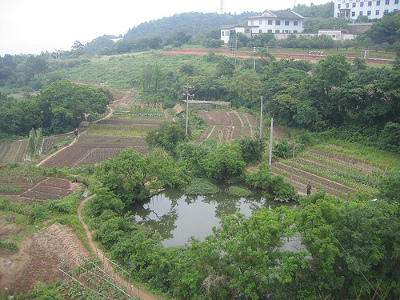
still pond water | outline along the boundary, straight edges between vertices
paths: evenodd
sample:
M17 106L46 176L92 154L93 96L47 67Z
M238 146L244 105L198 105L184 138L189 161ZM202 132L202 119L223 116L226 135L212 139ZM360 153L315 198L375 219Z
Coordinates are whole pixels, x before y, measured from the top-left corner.
M261 191L255 191L252 196L244 198L232 196L226 193L227 186L219 186L221 192L215 194L202 196L189 196L179 191L169 190L152 197L145 203L136 205L131 207L131 211L135 216L137 222L150 227L162 235L164 247L185 245L189 238L192 236L201 240L212 233L212 227L219 227L219 223L221 219L222 215L231 215L239 212L248 217L261 207L266 207L270 209L283 205L288 207L297 208L294 202L288 203L284 203L268 200L262 196ZM297 241L291 241L289 244L295 243Z

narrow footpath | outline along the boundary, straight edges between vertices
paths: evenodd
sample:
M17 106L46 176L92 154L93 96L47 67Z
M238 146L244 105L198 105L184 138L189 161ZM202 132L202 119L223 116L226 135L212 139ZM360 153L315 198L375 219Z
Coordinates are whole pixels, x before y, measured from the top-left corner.
M107 259L104 259L104 252L100 249L98 249L92 238L91 232L90 231L82 216L82 208L84 204L95 196L95 194L84 199L79 206L77 211L78 213L78 217L84 228L91 248L96 255L103 263L103 269L110 277L114 279L116 284L122 287L125 287L128 294L136 297L143 300L162 300L164 297L153 295L144 290L139 288L132 285L117 273L116 273L111 265Z

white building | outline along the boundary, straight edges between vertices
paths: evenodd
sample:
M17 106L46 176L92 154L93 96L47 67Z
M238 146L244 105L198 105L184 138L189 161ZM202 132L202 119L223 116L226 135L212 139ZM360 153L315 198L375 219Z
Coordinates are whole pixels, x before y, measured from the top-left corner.
M334 17L343 17L354 20L358 18L358 16L366 16L370 19L375 19L383 17L385 13L392 12L396 12L400 10L399 0L335 0L334 13Z
M293 11L266 11L260 15L247 18L249 28L251 28L252 36L256 35L260 33L301 33L303 30L303 21L304 17Z
M249 29L243 26L237 25L225 25L221 27L221 40L225 41L224 42L224 43L228 43L229 41L231 31L234 31L238 33L249 34ZM247 29L247 33L246 32Z
M239 32L244 34L250 38L261 33L272 33L276 34L285 33L289 34L294 33L294 34L303 32L303 17L295 12L293 11L265 11L260 15L247 18L248 26L232 25L226 25L221 27L221 39L225 42L223 43L228 43L231 31Z

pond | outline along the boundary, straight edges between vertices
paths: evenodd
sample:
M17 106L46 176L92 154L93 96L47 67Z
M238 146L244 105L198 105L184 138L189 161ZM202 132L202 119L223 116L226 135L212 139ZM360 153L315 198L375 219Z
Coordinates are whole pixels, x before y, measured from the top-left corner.
M214 194L202 196L190 196L186 195L182 192L174 190L168 190L152 197L146 203L134 205L130 208L138 224L142 224L150 227L161 234L163 241L165 247L186 245L185 244L191 236L201 240L212 233L212 227L219 227L219 223L221 219L222 215L231 215L239 212L248 217L261 207L267 207L270 209L284 205L290 207L297 208L296 203L292 202L288 203L284 203L268 200L262 196L261 191L255 191L252 196L244 198L232 196L226 193L227 186L219 186L221 192Z

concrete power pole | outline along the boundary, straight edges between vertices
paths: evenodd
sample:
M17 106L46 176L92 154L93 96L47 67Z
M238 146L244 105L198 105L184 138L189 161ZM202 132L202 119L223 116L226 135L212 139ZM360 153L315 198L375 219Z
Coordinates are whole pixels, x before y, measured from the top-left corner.
M188 134L188 111L189 105L188 107L189 96L194 96L189 94L189 89L193 87L194 86L185 86L184 89L185 87L185 92L187 92L183 95L186 95L186 122L185 131L187 137Z

